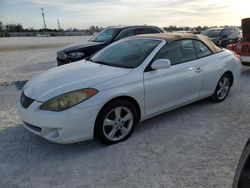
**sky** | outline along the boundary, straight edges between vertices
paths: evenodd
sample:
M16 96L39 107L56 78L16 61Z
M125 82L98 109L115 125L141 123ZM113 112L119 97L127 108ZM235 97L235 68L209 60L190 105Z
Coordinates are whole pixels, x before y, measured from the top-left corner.
M57 17L60 21L62 29L73 28L83 29L87 28L91 25L96 25L104 27L114 25L139 25L143 24L161 26L161 27L170 25L183 26L189 26L193 27L198 25L205 26L240 25L242 18L250 17L250 0L0 0L0 20L4 23L21 23L24 28L34 28L38 29L43 27L43 23L41 13L41 8L44 8L45 16L47 27L52 29L57 28Z

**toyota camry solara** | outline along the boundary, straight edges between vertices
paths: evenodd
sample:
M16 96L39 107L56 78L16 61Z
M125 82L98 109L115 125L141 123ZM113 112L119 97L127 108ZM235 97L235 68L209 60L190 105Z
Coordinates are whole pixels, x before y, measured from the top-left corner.
M159 114L210 96L216 102L222 102L227 96L231 87L239 77L241 65L236 56L228 51L217 47L207 37L189 34L150 34L136 36L116 42L108 46L87 60L80 61L76 63L51 69L32 79L24 87L18 105L18 109L23 120L23 124L26 129L50 141L58 143L71 143L96 138L105 144L113 144L127 139L132 133L137 123Z

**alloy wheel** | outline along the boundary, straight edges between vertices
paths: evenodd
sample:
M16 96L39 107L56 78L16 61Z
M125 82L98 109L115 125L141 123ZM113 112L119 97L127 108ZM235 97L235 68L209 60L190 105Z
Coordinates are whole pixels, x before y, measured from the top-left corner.
M228 77L226 76L222 77L222 78L219 83L217 92L217 96L220 100L224 99L227 95L229 91L230 87L230 81Z
M134 121L132 112L126 107L116 107L110 111L106 116L104 119L103 124L103 132L106 138L110 140L111 141L118 141L122 139L128 135L133 125L133 121Z

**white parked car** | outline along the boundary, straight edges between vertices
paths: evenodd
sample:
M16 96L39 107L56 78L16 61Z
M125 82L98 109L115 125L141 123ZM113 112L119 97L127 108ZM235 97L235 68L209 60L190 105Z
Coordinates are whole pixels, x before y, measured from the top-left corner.
M131 37L111 44L87 60L51 69L32 79L24 86L18 107L25 128L34 133L50 141L58 143L70 143L95 138L106 144L113 144L127 139L133 131L137 123L170 110L211 96L215 102L221 102L226 98L233 83L239 78L241 65L239 61L232 52L218 48L207 37L190 34L149 34Z

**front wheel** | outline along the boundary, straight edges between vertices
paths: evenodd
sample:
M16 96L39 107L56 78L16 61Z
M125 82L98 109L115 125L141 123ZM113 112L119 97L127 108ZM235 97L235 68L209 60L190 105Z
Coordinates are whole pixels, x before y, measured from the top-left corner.
M126 101L121 100L117 100L110 103L105 106L100 112L97 118L95 125L95 137L101 141L103 143L108 145L117 143L126 140L132 133L134 129L137 122L137 115L135 107L130 103Z
M224 101L228 95L229 92L231 87L231 78L228 74L224 74L220 79L218 83L215 91L212 97L213 101L218 103Z

